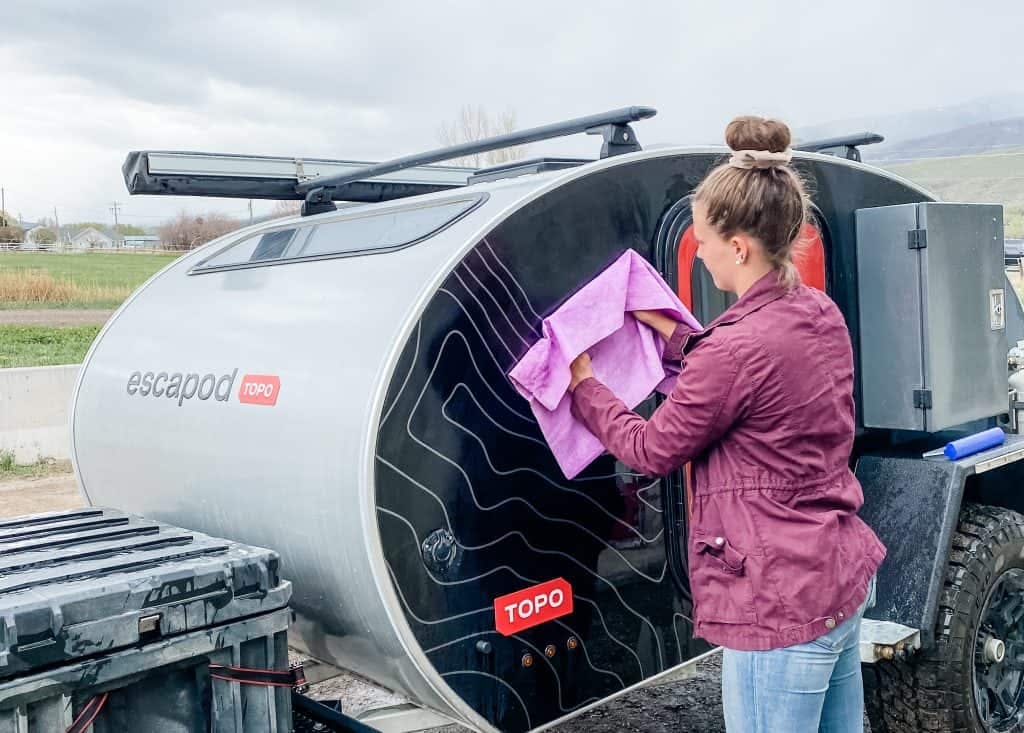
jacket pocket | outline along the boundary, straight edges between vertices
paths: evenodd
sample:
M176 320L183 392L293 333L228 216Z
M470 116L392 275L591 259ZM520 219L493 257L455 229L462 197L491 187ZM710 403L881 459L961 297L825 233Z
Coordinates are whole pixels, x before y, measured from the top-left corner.
M714 536L696 533L693 540L693 555L690 571L691 588L694 596L698 618L704 622L738 624L757 624L757 616L755 610L752 580L747 573L747 556L732 546L724 536Z

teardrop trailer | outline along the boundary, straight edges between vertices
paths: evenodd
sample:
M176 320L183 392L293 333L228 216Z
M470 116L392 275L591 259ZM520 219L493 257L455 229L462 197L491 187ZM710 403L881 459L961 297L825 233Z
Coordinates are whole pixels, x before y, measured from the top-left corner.
M303 200L303 215L237 231L180 258L141 287L107 323L84 362L73 400L72 448L77 477L89 502L277 552L282 576L292 582L290 642L327 663L351 669L437 713L481 731L529 731L553 725L631 689L672 680L712 650L694 635L687 573L685 475L651 480L605 456L572 482L562 477L526 405L504 376L537 337L540 320L629 247L649 258L703 323L730 305L695 257L688 196L724 152L713 148L640 149L631 125L654 110L630 108L383 164L157 152L129 154L124 173L131 193L209 195ZM829 292L847 318L857 361L858 434L853 464L866 494L862 515L890 548L861 640L868 702L875 730L1017 730L1024 724L1024 527L1017 398L1007 383L1007 349L1024 335L1024 315L1003 273L1001 207L942 203L915 185L859 162L858 146L881 139L867 135L805 145L794 160L813 191L814 219L799 266L806 281ZM603 134L599 160L541 159L481 170L430 165L470 152L587 131ZM951 438L999 425L1009 432L1003 446L956 461L923 459L922 453ZM363 723L390 730L423 728L424 718L407 713Z

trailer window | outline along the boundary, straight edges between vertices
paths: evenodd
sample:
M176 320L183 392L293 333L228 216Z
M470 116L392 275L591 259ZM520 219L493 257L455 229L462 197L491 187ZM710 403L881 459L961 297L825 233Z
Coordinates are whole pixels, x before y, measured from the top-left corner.
M431 205L388 210L345 219L260 233L242 240L204 260L191 271L197 273L288 262L320 259L371 252L390 251L421 241L453 223L481 202L481 197L453 201L447 201Z

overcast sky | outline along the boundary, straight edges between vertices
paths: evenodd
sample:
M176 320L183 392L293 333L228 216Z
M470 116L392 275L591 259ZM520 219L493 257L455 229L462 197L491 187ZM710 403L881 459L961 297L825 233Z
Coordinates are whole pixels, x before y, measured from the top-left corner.
M719 143L725 123L735 114L751 112L780 116L796 127L834 120L955 104L990 95L1024 92L1024 3L1019 0L928 0L663 2L618 1L412 2L140 2L0 0L0 178L10 211L32 220L59 210L61 221L111 220L110 201L122 202L121 220L151 226L184 207L244 215L247 202L127 196L119 170L127 151L138 149L176 149L374 160L436 147L438 126L457 117L461 104L480 104L492 110L515 109L521 128L633 104L656 106L660 115L635 127L642 143ZM584 138L533 147L533 152L596 153L597 140Z

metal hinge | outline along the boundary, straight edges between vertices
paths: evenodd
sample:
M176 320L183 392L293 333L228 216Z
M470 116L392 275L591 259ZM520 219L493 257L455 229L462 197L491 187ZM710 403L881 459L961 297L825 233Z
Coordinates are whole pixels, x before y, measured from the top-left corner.
M908 231L908 248L918 250L923 249L927 247L927 229L914 229Z
M913 391L913 402L914 408L928 410L933 408L932 392L931 389L918 389Z

